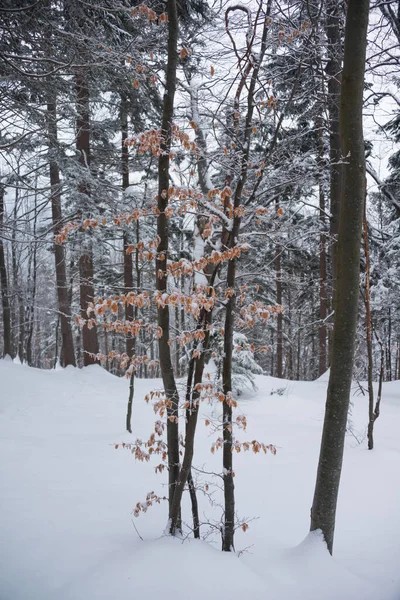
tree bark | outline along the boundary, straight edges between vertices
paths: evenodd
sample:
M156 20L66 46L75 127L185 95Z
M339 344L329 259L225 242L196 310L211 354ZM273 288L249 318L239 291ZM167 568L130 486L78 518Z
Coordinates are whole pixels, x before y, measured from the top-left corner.
M339 107L341 88L342 53L341 44L341 37L340 20L342 8L336 0L327 0L327 16L326 27L328 59L326 70L328 77L328 90L327 105L329 113L330 145L330 208L331 216L330 225L331 247L332 291L332 300L334 300L334 293L336 285L337 267L337 240L339 225L340 206L343 181L343 167L340 163L342 156L339 123Z
M224 491L224 525L222 539L222 550L227 552L234 550L235 506L232 443L233 443L232 404L230 400L232 392L232 369L234 317L236 302L236 295L235 291L237 259L234 257L228 261L226 287L229 292L226 303L226 309L224 333L224 353L222 371L222 380L224 397L222 417L223 437L223 469ZM247 112L245 121L239 175L233 197L233 216L232 229L227 237L226 247L230 249L235 247L239 239L241 219L240 212L243 191L247 180L248 174L253 113L255 104L254 97L260 67L266 50L271 2L267 3L267 11L264 20L260 51L254 64L249 62L245 68L236 93L234 107L237 108L242 90L246 82L247 76L251 73L247 97ZM235 7L230 7L226 11L235 10ZM224 230L222 236L222 243L224 246Z
M384 371L384 363L385 355L382 342L375 333L381 352L380 369L377 400L374 407L373 373L372 322L370 294L370 257L368 233L368 225L365 211L363 223L363 232L365 255L366 264L365 281L365 294L364 298L366 313L366 333L367 349L368 365L367 369L368 377L368 385L369 413L367 433L368 449L371 450L374 448L374 428L375 422L380 414L380 406L382 394L382 387Z
M365 196L365 158L362 121L363 95L369 4L369 0L349 0L346 21L344 63L340 102L340 128L342 153L345 158L343 188L341 201L337 256L336 314L333 334L331 371L328 388L324 423L315 490L311 514L311 530L322 530L329 552L332 554L337 502L343 457L346 427L350 394L358 312L360 261L360 247Z
M167 275L166 271L169 241L168 220L164 212L168 205L168 199L171 135L176 85L177 55L178 23L176 0L168 0L168 54L166 80L163 102L162 125L161 130L163 139L161 145L161 152L158 163L158 204L157 231L160 241L157 251L156 266L156 289L163 294L167 292ZM179 396L174 375L169 342L170 329L169 320L169 306L158 307L158 325L163 331L158 341L160 366L166 397L170 404L167 410L167 432L168 454L169 484L169 514L171 514L174 493L176 484L178 480L180 467L178 418L179 402ZM176 526L180 528L180 518Z
M68 290L65 256L65 250L63 246L59 244L55 244L54 249L56 276L57 295L60 320L62 345L62 363L64 367L71 365L76 367L71 319L71 311ZM49 138L49 163L51 194L51 202L53 230L55 237L59 232L62 225L61 191L60 178L60 173L55 154L57 143L57 114L56 95L50 87L47 108L47 123Z
M192 511L195 537L199 537L199 521L196 494L191 474L191 470L194 451L194 443L199 409L200 393L195 387L202 382L205 365L205 360L210 338L210 332L209 327L211 323L212 311L206 311L202 309L198 322L197 329L201 329L205 330L205 337L201 345L201 353L199 358L195 359L192 357L189 363L186 391L186 401L189 405L186 411L186 421L185 450L181 467L175 490L171 508L170 519L170 531L173 535L177 527L182 496L186 482L188 482L192 505ZM212 289L217 273L217 267L215 267L212 275L209 281L209 285Z
M125 144L125 141L128 136L127 102L125 97L121 96L120 113L121 137L121 159L122 181L122 190L125 191L129 186L129 153L128 148ZM133 257L132 253L127 253L126 251L129 244L129 237L126 230L123 235L123 253L124 275L124 292L125 294L133 290ZM134 350L135 340L133 336L128 336L126 340L126 351L128 356L132 357ZM125 308L125 318L129 321L133 321L134 311L133 305L127 304Z
M368 227L365 206L364 209L363 232L365 259L366 263L365 276L365 292L364 301L366 313L366 333L367 355L367 378L368 388L369 410L369 415L367 436L368 440L368 449L373 449L374 445L373 437L374 415L374 401L373 378L372 324L370 294L370 259L368 235Z
M122 190L125 191L129 186L129 160L128 147L124 144L128 134L127 102L125 96L121 96L120 113L121 139L121 159L122 181ZM127 252L129 244L129 237L128 232L124 231L123 236L123 263L124 285L124 295L133 290L133 260L132 253ZM129 392L126 419L126 430L132 434L131 420L134 391L134 382L135 374L133 369L130 377ZM133 356L135 351L136 339L132 336L128 335L126 339L126 352L129 357ZM125 309L125 319L132 322L134 318L134 308L132 304L127 303Z
M35 321L35 303L37 283L37 244L34 243L32 252L30 254L29 258L28 279L28 283L27 287L28 291L29 303L27 307L27 317L26 319L28 331L26 346L26 358L29 366L33 366L33 337ZM33 233L34 239L36 242L37 218L37 190L36 192L38 178L36 173L35 184L34 217L33 226Z
M11 333L11 312L9 298L9 292L7 272L3 240L2 233L3 235L4 219L4 186L0 184L0 276L2 300L3 322L3 357L8 355L13 359L13 353Z
M77 114L77 128L76 147L79 154L79 163L82 169L81 180L78 189L81 196L80 208L83 215L88 215L90 211L89 201L90 195L90 187L88 182L90 162L90 134L89 91L86 72L83 68L77 71L76 80ZM93 302L94 294L94 269L92 243L88 233L86 233L87 238L83 244L79 261L80 289L80 303L82 319L87 319L87 310L89 302ZM99 346L96 325L90 328L85 324L82 331L83 360L84 366L99 363L93 356L99 353Z
M278 313L277 318L277 342L276 365L276 377L281 378L283 377L283 317L282 313ZM282 278L281 259L282 249L280 244L277 244L275 250L275 268L276 290L276 300L278 305L282 305ZM277 203L277 209L279 206Z
M325 191L324 187L325 165L323 133L323 121L320 114L317 119L318 141L319 188L319 203L320 241L319 256L319 314L321 323L319 329L319 374L320 376L327 370L327 327L325 322L327 315L327 263L325 221Z

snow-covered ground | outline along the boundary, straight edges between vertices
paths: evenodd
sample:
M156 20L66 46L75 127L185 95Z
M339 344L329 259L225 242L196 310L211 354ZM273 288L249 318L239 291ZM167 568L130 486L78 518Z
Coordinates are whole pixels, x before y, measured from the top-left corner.
M114 444L139 437L147 439L153 428L154 412L142 399L147 392L161 386L158 380L137 381L133 417L134 436L124 432L127 383L98 368L41 371L0 360L0 482L0 600L100 600L104 599L191 600L226 598L233 600L400 600L400 382L385 383L381 416L376 425L376 450L367 452L364 434L367 415L367 398L355 393L352 418L354 435L348 436L338 509L334 556L332 560L318 534L307 536L326 392L326 377L316 382L288 382L258 375L258 392L243 395L238 411L247 413L248 431L238 435L243 441L255 439L277 445L277 455L241 453L234 456L237 515L250 519L248 531L236 533L237 556L220 553L218 536L204 541L172 539L162 534L166 524L166 503L151 507L148 512L133 521L131 512L136 502L144 500L148 491L165 494L166 473L156 475L149 463L137 463L128 451L114 448ZM221 470L221 451L209 452L213 438L203 422L206 414L219 409L206 406L199 427L195 464L206 471ZM220 518L220 509L200 494L201 518L206 521ZM190 509L185 498L184 517L189 523ZM221 497L217 488L214 498L217 504ZM212 484L212 476L203 476Z

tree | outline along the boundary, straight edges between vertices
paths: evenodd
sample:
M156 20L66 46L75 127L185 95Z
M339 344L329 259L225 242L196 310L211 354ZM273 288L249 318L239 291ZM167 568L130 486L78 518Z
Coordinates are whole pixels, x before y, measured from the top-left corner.
M11 315L9 299L9 289L6 263L3 240L4 205L4 186L0 182L0 233L1 231L0 240L0 276L2 299L3 321L3 332L4 338L3 357L8 355L13 358L13 355L11 333Z
M62 363L64 367L69 365L76 366L71 321L71 309L68 294L68 288L65 255L65 249L59 244L55 244L54 251L57 293L61 327L62 349ZM58 236L62 223L61 192L61 185L59 168L57 160L57 118L56 89L49 89L49 95L47 105L47 117L49 144L49 169L51 192L51 201L52 217L54 232L54 236Z
M340 207L340 217L337 254L337 275L335 305L335 320L332 345L331 366L316 484L311 513L311 531L321 528L330 554L333 549L336 510L343 456L346 427L350 395L358 313L361 238L365 197L365 156L362 119L363 113L363 94L369 6L369 0L349 0L346 18L344 60L340 100L340 121L341 151L346 160L344 167L343 185Z
M156 290L163 295L167 290L167 263L169 248L168 219L165 211L168 206L169 175L172 123L174 111L174 99L176 87L178 24L177 6L175 0L168 0L168 54L166 72L166 79L163 103L160 152L158 163L158 196L157 205L159 213L157 220L157 232L159 239L156 264ZM176 386L171 357L171 352L169 344L170 335L169 318L169 307L160 305L158 309L158 325L161 329L161 335L159 339L159 347L160 367L166 396L169 402L167 426L169 483L169 504L171 512L175 487L178 480L180 467L178 415L179 405L179 394Z

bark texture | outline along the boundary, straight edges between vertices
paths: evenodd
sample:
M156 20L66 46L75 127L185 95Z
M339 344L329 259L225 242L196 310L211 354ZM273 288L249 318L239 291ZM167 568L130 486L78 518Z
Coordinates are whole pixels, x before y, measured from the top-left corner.
M59 244L55 244L54 249L56 276L57 295L61 329L62 347L61 353L62 357L62 363L64 367L71 365L76 366L71 321L71 316L66 269L65 256L65 250L63 246ZM49 95L47 107L47 117L49 140L49 163L51 194L51 201L53 232L55 236L59 233L62 223L61 194L60 175L58 166L55 155L57 144L57 115L56 96L53 90L49 87Z
M324 177L325 168L323 133L323 121L321 115L319 115L316 122L318 133L318 154L319 176L319 202L320 240L319 263L319 314L321 322L319 328L319 375L321 376L326 370L328 365L327 356L327 328L326 324L327 310L327 258L326 247L325 200Z
M168 205L168 198L171 134L176 84L178 27L177 9L175 0L168 0L168 54L166 80L163 102L161 152L158 164L158 206L157 231L160 241L157 251L156 268L156 289L162 293L167 292L167 276L166 271L169 239L168 222L165 211ZM169 342L170 325L169 320L169 306L158 307L158 324L162 331L162 336L158 339L160 367L166 396L170 404L168 408L167 433L169 481L169 510L171 515L174 491L179 475L180 463L178 418L179 398L174 375ZM178 519L178 529L180 524Z
M352 376L358 309L360 262L360 251L365 195L365 159L362 122L363 90L369 6L369 0L349 0L345 32L344 62L340 103L340 128L342 153L346 158L344 169L343 191L341 201L337 256L336 310L332 347L332 360L315 491L311 513L311 530L321 529L329 550L332 554L337 502L340 480Z
M90 194L89 178L90 154L90 138L89 93L86 71L81 68L76 74L77 120L77 128L76 147L79 154L79 163L82 169L81 180L78 189L81 196L81 209L86 217L90 212L89 202ZM79 259L80 291L81 318L87 319L87 310L89 302L93 302L94 294L94 271L92 243L88 232L82 246L81 255ZM82 331L83 359L84 367L98 362L93 356L99 353L99 346L96 326L89 328L86 324Z
M121 156L122 188L124 192L129 186L129 160L128 147L124 144L128 134L127 102L125 96L122 95L120 109L121 141ZM123 261L124 283L124 294L131 292L134 284L133 279L133 260L132 253L127 252L129 244L129 236L128 232L124 231L123 236ZM131 421L132 417L132 410L134 391L134 382L135 374L133 370L130 377L129 393L126 417L126 430L130 433L132 433ZM135 336L127 336L126 341L126 352L129 357L133 356L135 351L136 341ZM134 318L134 306L128 303L125 308L125 319L132 322Z
M334 295L337 270L337 239L339 228L340 205L343 181L343 167L340 163L342 156L339 122L339 110L341 87L342 54L340 21L342 10L341 4L334 0L327 0L327 18L326 27L328 58L326 70L328 77L328 88L327 105L329 114L330 158L330 205L331 219L330 223L331 245L332 291L332 300Z

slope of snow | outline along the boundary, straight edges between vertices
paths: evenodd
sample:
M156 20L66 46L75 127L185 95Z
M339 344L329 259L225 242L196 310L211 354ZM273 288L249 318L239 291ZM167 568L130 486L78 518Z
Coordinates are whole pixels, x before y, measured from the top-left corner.
M154 412L143 400L145 394L161 385L158 380L136 381L133 421L134 437L124 432L127 384L98 368L41 371L0 360L1 395L0 402L0 480L0 596L1 600L98 600L116 598L143 598L150 600L197 600L209 598L288 600L399 600L400 596L400 453L400 382L385 383L381 416L376 425L376 450L367 452L364 434L367 415L367 397L354 393L352 414L353 434L348 436L338 509L334 559L330 557L319 534L308 534L309 514L314 485L324 408L327 377L314 382L289 382L261 376L256 378L259 391L241 396L239 411L247 413L248 431L237 437L277 444L277 456L242 453L234 456L237 515L250 520L248 532L237 531L236 546L239 556L220 553L218 535L203 541L172 539L162 534L166 525L166 504L155 505L132 523L131 509L151 491L165 495L166 473L155 475L153 465L137 463L128 451L114 449L114 444L139 438L146 439L153 429ZM221 471L222 452L210 453L213 438L203 423L206 414L216 414L218 407L204 406L198 434L195 465L205 471ZM222 510L199 495L202 521L218 522ZM212 487L216 506L221 502L221 491ZM190 508L185 498L184 519L190 523Z

